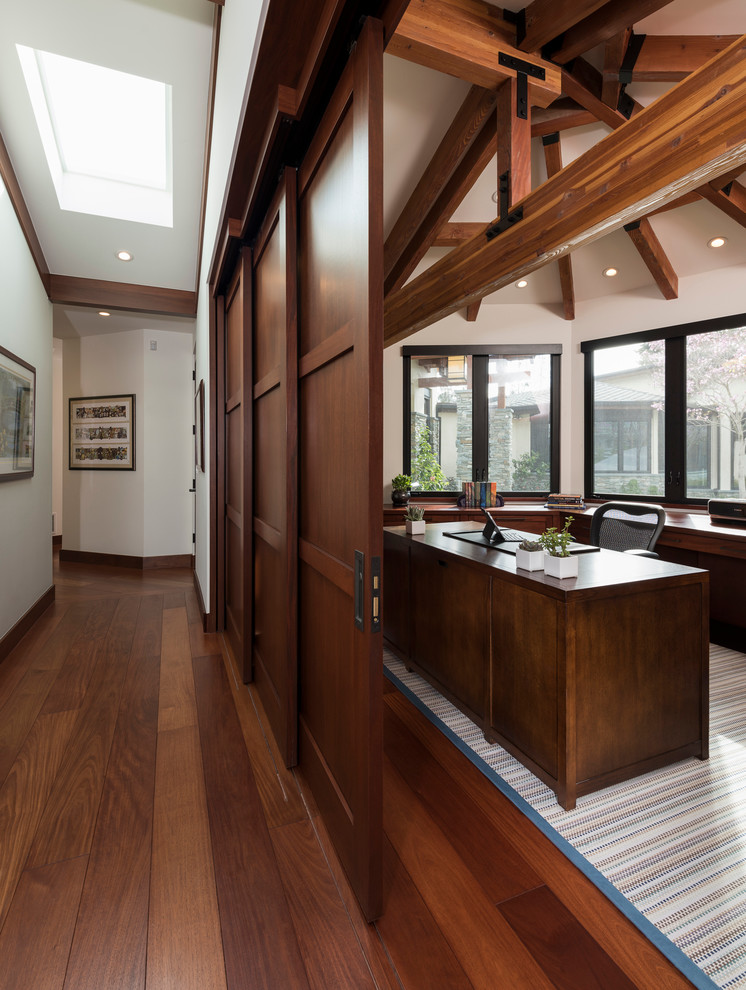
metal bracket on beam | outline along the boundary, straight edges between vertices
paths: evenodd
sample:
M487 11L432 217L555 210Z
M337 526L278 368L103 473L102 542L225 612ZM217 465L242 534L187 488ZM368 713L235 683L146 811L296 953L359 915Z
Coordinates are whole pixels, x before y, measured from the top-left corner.
M619 80L622 85L625 86L632 82L633 72L635 65L646 37L645 34L632 34L628 44L622 64L619 71Z
M635 107L635 101L626 92L625 83L621 87L617 104L617 110L628 120L629 120Z
M528 76L541 80L545 80L545 71L542 67L510 55L500 52L498 56L498 62L501 66L513 69L516 73L517 88L516 93L516 117L524 120L528 118Z
M521 205L505 216L500 218L497 222L487 229L486 236L488 240L493 239L500 234L511 227L516 223L523 219L523 207Z
M503 20L516 26L516 45L520 46L525 37L526 31L526 10L524 8L515 12L505 9L503 11Z

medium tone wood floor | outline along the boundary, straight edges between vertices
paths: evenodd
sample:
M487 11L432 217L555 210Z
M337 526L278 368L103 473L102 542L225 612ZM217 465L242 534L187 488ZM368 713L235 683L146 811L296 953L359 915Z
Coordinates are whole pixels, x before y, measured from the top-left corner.
M385 916L373 927L364 923L300 773L281 766L254 691L238 683L217 636L203 634L189 571L142 572L67 563L55 566L57 601L0 667L0 987L4 990L331 990L468 990L675 988L691 986L605 899L602 895L399 694L385 684Z

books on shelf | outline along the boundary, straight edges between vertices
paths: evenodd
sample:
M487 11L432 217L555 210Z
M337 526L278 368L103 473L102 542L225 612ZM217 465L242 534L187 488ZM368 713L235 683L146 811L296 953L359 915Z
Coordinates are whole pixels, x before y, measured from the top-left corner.
M582 495L564 494L550 494L545 504L545 508L559 508L585 510L585 504Z
M462 487L465 499L464 508L477 508L481 507L486 508L499 507L504 505L504 499L497 490L497 484L493 482L484 481L486 482L463 482Z

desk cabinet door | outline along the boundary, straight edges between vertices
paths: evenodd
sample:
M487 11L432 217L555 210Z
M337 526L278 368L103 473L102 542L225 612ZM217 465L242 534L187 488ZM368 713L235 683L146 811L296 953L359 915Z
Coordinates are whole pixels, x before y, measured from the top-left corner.
M490 623L490 578L439 554L413 545L410 590L412 659L444 693L483 723L485 717Z

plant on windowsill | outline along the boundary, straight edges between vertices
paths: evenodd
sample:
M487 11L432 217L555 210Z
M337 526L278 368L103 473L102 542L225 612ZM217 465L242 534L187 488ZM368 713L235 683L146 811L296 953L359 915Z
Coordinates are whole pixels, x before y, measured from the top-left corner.
M422 507L414 505L408 505L405 512L405 524L407 533L414 534L424 534L426 524L424 519L425 509Z
M406 505L410 499L411 477L405 474L398 474L391 480L392 490L392 503L395 505Z
M544 569L546 574L559 578L576 577L578 572L578 558L570 554L569 545L572 541L572 536L568 529L574 517L568 516L561 531L554 527L547 530L540 536L539 541L543 547L545 552Z
M522 569L532 571L544 569L544 550L543 545L539 539L535 540L524 539L518 545L516 552L516 567Z

